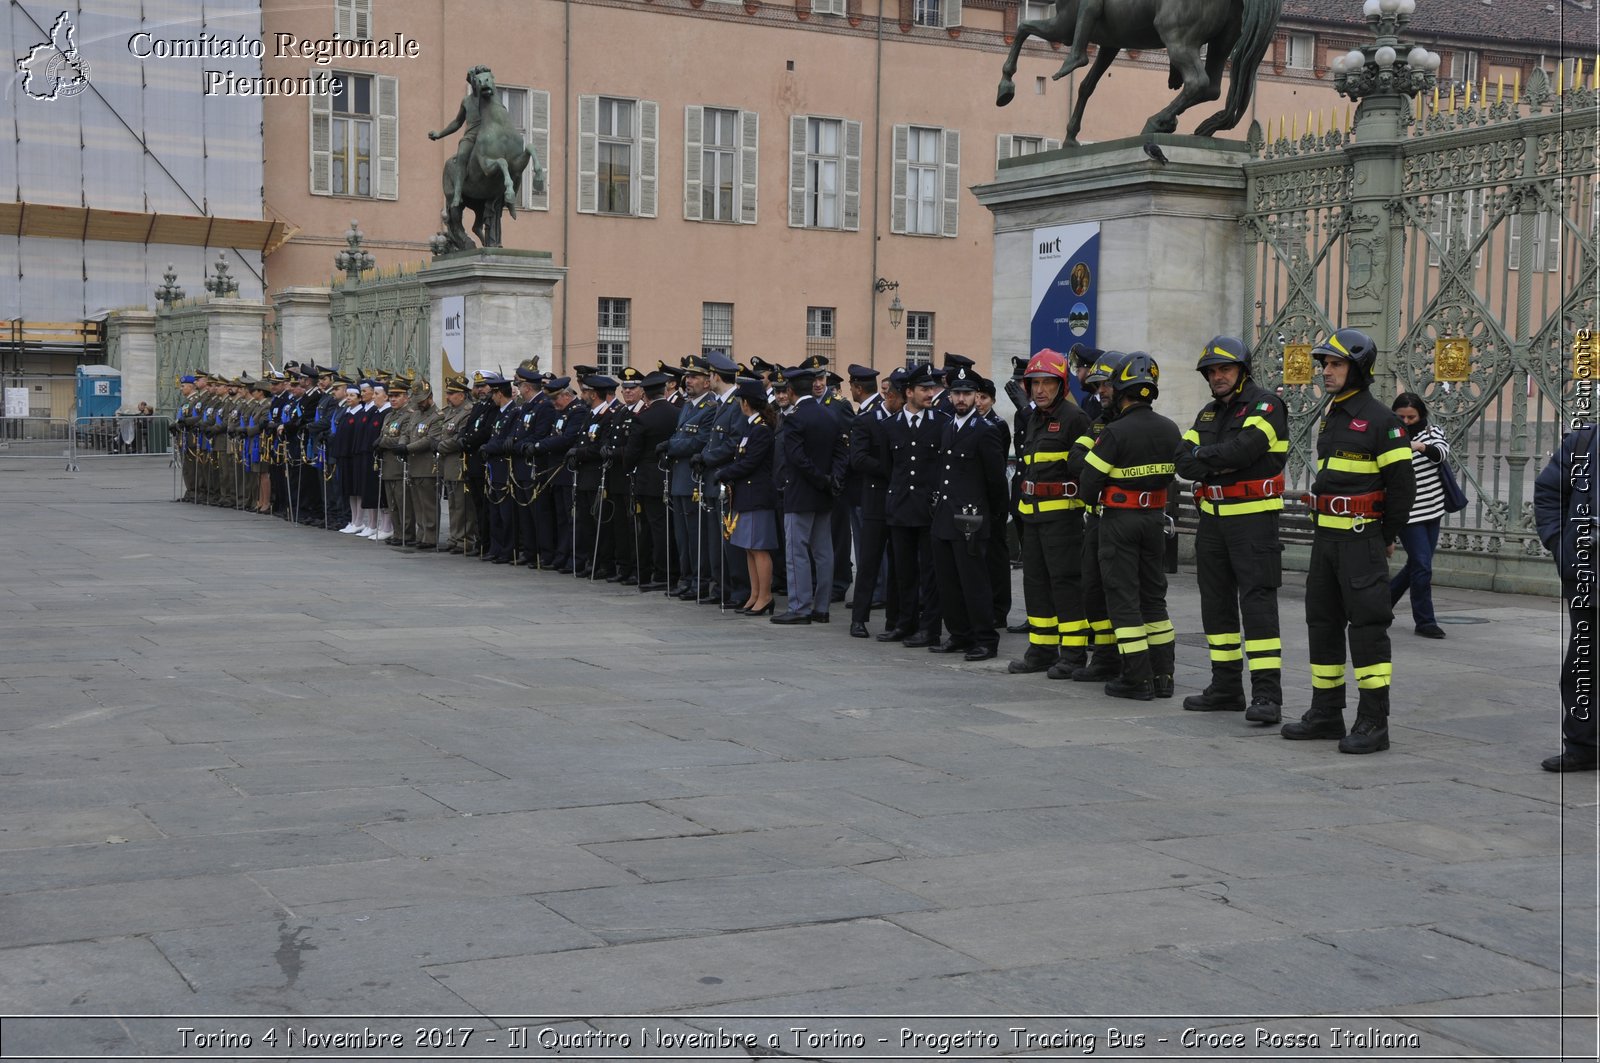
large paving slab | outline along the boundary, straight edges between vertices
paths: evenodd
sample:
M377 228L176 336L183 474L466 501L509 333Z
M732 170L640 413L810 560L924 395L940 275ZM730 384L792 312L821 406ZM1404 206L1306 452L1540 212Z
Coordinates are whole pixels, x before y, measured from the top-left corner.
M577 1044L643 1015L684 1036L723 1026L787 1038L789 1016L954 1034L959 1026L1095 1029L1103 1055L1110 1025L1159 1047L1198 1029L1214 1039L1371 1025L1417 1037L1434 1058L1593 1057L1596 1004L1596 776L1549 777L1536 764L1559 744L1554 688L1562 617L1555 601L1437 588L1439 612L1459 619L1437 643L1395 625L1394 749L1378 757L1340 757L1328 743L1288 743L1233 716L1107 699L1096 689L848 638L844 623L790 630L621 588L386 547L230 511L171 504L172 473L159 458L85 464L78 474L0 457L0 516L7 548L0 610L0 1015L82 1017L5 1028L6 1055L174 1054L169 1030L133 1015L455 1014L484 1027L540 1021ZM1171 581L1181 697L1207 677L1192 570ZM1309 700L1302 592L1291 580L1282 602L1289 711ZM850 1052L786 1044L770 1054L826 1059ZM1045 1039L985 1055L1050 1056Z

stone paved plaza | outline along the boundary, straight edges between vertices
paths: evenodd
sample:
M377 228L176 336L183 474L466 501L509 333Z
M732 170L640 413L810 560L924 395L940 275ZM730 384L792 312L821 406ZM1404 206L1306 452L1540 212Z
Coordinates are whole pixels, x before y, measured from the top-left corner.
M1107 699L1092 687L1004 673L1024 637L1007 635L999 661L973 665L847 637L845 622L792 630L602 584L396 549L242 513L174 504L164 459L86 460L81 471L0 458L0 729L0 1014L94 1016L6 1023L4 1056L143 1053L181 1058L176 1021L111 1016L443 1015L505 1047L507 1026L530 1023L577 1046L648 1023L667 1032L738 1028L770 1045L734 1056L933 1058L874 1040L861 1051L792 1045L787 1016L922 1016L876 1021L883 1029L1091 1032L1097 1056L1296 1056L1256 1044L1257 1033L1319 1033L1323 1055L1593 1059L1596 1048L1596 777L1543 774L1537 761L1559 750L1556 600L1439 590L1448 640L1431 643L1396 623L1393 751L1341 757L1329 743L1289 743L1236 717ZM1173 577L1179 697L1205 684L1206 657L1192 569ZM1301 588L1287 587L1283 605L1288 708L1298 714L1309 697ZM1415 1038L1411 1049L1330 1049L1331 1026ZM1245 1048L1187 1048L1183 1030L1221 1045L1243 1032ZM1084 1050L1039 1040L1034 1055L1081 1058ZM205 1030L270 1027L218 1018L186 1023ZM868 1029L876 1019L816 1020L810 1026ZM1116 1048L1111 1026L1143 1046ZM957 1050L953 1058L1031 1053Z

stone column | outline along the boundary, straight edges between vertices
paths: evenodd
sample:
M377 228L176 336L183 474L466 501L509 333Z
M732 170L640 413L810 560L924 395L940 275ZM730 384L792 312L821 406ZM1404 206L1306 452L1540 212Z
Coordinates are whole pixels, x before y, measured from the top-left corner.
M312 361L321 366L336 366L336 357L332 344L331 309L332 290L324 287L290 287L281 290L273 297L279 336L279 345L285 360Z
M148 403L152 408L159 409L157 370L156 313L142 308L122 308L108 314L106 325L108 334L115 339L122 386L123 408L136 409L140 401Z
M553 333L553 288L565 276L566 268L553 266L549 252L496 248L482 248L438 256L417 274L429 291L431 305L429 377L436 395L443 395L444 299L461 296L464 319L465 364L456 367L462 371L504 369L508 374L525 359L537 356L541 369L552 369Z
M1156 358L1162 370L1157 410L1186 427L1210 395L1194 366L1204 343L1218 333L1246 336L1244 245L1239 223L1245 208L1245 143L1188 136L1158 136L1157 140L1168 161L1159 164L1144 152L1141 139L1131 138L1004 160L995 181L972 189L995 218L992 347L996 374L1004 372L1011 356L1029 353L1034 228L1091 222L1100 223L1097 346L1109 350L1144 350Z
M270 307L265 303L231 297L214 297L197 307L205 315L207 330L207 355L206 366L209 371L232 378L247 371L253 378L262 375L263 326Z

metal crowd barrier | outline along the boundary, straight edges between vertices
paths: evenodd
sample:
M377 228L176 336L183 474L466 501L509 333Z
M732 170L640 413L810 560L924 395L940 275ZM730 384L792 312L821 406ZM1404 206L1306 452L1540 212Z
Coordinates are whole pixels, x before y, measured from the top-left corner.
M63 462L67 471L78 471L80 460L135 456L172 458L173 435L168 417L156 415L128 415L124 416L69 418L35 417L0 417L0 461L11 459L49 459Z

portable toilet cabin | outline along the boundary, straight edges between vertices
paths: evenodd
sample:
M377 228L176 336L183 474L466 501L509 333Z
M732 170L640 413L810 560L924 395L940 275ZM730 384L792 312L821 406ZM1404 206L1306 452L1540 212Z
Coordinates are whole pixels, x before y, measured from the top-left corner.
M115 416L121 405L121 374L119 369L102 365L80 365L76 369L75 416L80 423Z

